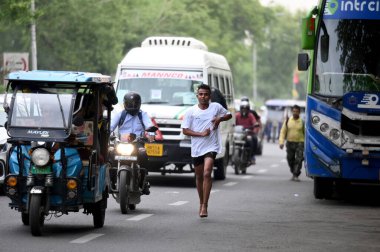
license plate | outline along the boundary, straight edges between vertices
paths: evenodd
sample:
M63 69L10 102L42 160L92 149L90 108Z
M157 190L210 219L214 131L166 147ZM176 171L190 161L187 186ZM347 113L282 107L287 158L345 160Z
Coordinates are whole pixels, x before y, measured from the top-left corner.
M32 166L31 171L32 174L47 174L51 173L51 170L49 166L47 167L38 167Z
M137 156L115 156L115 160L124 160L137 161Z
M162 156L163 154L163 145L161 144L155 144L145 143L145 147L147 155L150 156Z

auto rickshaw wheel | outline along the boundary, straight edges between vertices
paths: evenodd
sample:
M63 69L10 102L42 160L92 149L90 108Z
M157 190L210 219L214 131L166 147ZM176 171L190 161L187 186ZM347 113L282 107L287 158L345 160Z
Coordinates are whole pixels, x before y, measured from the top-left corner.
M107 204L107 197L104 193L103 196L102 200L96 203L94 203L93 210L92 215L93 213L93 219L94 227L96 228L100 228L104 226L105 217L105 213Z
M130 204L129 203L129 187L127 181L128 183L128 172L125 170L124 170L120 172L119 177L119 195L120 209L123 215L128 213L128 208Z
M22 212L21 215L22 223L27 226L28 224L29 226L29 214L27 213Z
M42 202L42 195L38 194L31 194L30 196L29 217L29 223L31 228L31 232L33 236L41 236L42 232L42 227L44 223L44 216Z

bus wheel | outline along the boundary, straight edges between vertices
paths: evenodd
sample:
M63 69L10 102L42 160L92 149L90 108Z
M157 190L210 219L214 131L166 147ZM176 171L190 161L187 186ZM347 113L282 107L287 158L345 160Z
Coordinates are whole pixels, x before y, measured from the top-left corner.
M316 177L314 177L314 195L316 199L329 199L332 197L333 191L333 180L324 178Z

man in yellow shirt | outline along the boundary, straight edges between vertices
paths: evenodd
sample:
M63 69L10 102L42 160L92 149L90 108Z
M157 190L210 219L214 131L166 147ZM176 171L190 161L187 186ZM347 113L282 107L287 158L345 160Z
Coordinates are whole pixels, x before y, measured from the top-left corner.
M297 104L292 107L292 116L283 123L281 130L279 139L279 143L280 149L283 149L285 140L286 142L287 159L290 170L293 175L291 180L295 181L299 181L299 176L301 172L303 158L304 146L304 123L300 117L300 108Z

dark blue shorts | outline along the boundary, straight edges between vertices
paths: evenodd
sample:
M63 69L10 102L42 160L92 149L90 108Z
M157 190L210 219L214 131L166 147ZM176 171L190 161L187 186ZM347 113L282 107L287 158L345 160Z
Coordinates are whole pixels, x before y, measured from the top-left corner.
M211 157L214 161L217 153L215 152L209 152L201 156L195 157L193 158L193 162L194 166L197 166L204 163L204 159L207 157Z

